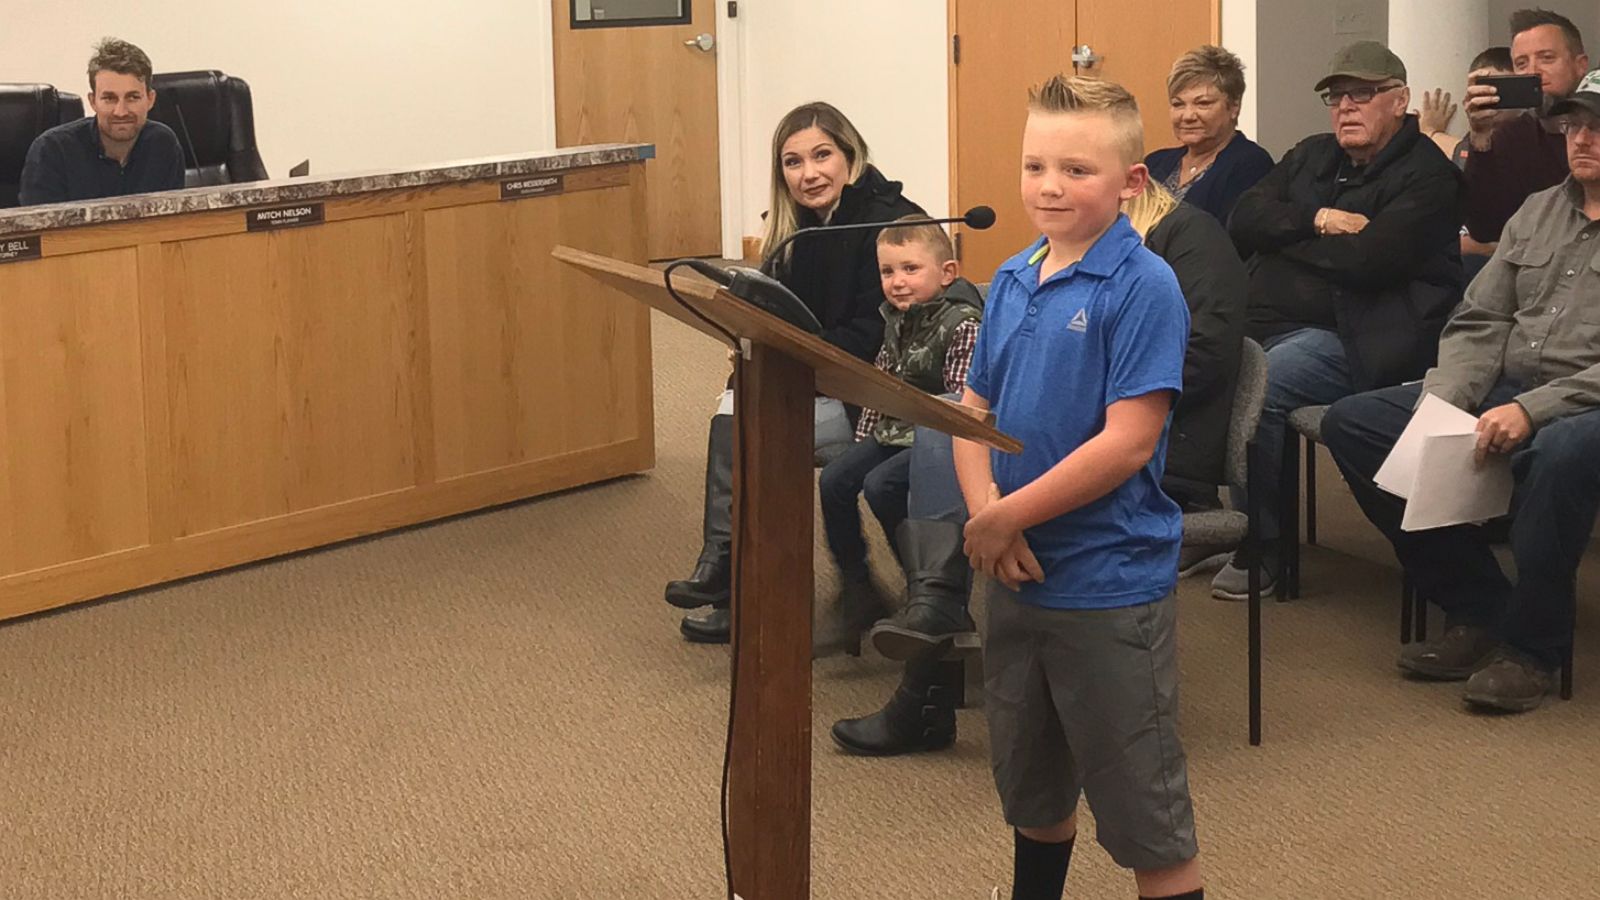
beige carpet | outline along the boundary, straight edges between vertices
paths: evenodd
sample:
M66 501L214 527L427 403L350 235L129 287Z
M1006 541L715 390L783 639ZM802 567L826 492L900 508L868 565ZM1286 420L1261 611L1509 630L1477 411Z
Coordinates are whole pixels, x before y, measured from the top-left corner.
M726 649L684 645L659 586L686 570L697 547L705 416L724 372L721 349L658 317L656 337L659 466L652 474L0 626L0 898L715 898L722 888L717 795L726 699ZM1241 898L1559 898L1596 896L1600 875L1600 721L1600 647L1590 640L1579 653L1577 698L1520 718L1482 718L1462 712L1456 686L1407 684L1396 678L1397 575L1328 464L1323 467L1323 548L1306 551L1304 600L1266 609L1266 746L1245 744L1244 607L1209 600L1203 579L1182 586L1183 716L1211 896ZM982 711L963 712L954 751L910 760L863 760L836 754L826 735L834 718L875 709L897 677L891 664L871 658L827 660L816 665L814 896L821 898L981 898L1009 877L1009 838L992 795ZM1132 883L1085 839L1068 883L1070 897L1132 897ZM1597 569L1588 566L1582 619L1596 621Z

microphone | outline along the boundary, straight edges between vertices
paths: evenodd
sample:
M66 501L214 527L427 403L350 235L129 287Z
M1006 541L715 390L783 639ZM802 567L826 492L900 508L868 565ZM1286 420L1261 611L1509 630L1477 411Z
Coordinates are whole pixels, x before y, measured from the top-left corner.
M783 284L760 270L739 266L723 268L701 259L687 258L669 264L666 275L670 289L670 271L681 265L693 269L719 285L736 297L768 312L810 334L820 334L822 326L810 309Z
M985 204L969 209L963 216L927 219L912 223L880 222L816 226L797 230L766 255L761 266L763 272L772 274L772 266L790 244L803 236L822 233L887 228L926 224L961 224L976 230L985 230L995 224L996 215L993 209Z

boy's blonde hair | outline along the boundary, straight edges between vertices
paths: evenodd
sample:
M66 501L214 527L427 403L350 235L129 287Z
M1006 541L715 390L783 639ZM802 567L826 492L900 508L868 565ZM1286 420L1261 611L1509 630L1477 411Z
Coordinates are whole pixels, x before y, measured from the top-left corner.
M1123 203L1122 208L1129 218L1131 225L1142 239L1148 239L1148 233L1180 203L1158 180L1148 179L1141 193Z
M919 244L930 250L939 265L955 258L954 246L948 234L943 227L928 216L920 214L912 214L900 218L880 232L877 238L877 245L900 246Z
M1135 98L1127 89L1114 82L1080 76L1066 76L1058 74L1042 84L1029 90L1029 111L1053 114L1092 112L1105 113L1113 124L1117 146L1126 165L1143 162L1143 123Z

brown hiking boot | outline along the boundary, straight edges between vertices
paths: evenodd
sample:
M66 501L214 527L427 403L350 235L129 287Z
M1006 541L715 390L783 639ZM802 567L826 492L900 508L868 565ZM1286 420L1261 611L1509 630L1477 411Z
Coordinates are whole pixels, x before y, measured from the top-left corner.
M1498 641L1486 628L1479 626L1456 625L1448 628L1443 636L1437 640L1412 644L1402 650L1398 660L1399 668L1411 676L1427 680L1448 681L1466 680L1488 660L1498 646Z
M1527 712L1538 708L1554 684L1554 673L1544 669L1528 657L1513 650L1498 652L1491 661L1472 675L1467 682L1463 697L1467 704L1474 707L1501 712Z

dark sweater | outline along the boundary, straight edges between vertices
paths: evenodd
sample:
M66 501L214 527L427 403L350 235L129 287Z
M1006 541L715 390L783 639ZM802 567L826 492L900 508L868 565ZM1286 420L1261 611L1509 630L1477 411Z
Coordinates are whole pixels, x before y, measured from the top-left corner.
M1249 139L1241 132L1236 132L1227 145L1223 147L1207 172L1197 181L1191 184L1183 200L1209 213L1220 222L1225 223L1239 197L1268 173L1275 164L1269 152ZM1164 182L1181 163L1187 148L1181 146L1153 151L1145 159L1153 180Z
M38 136L30 146L22 174L19 195L21 206L87 200L183 188L186 181L183 154L174 132L161 122L147 121L134 142L124 165L104 155L96 117L87 117L51 129Z
M1471 236L1480 242L1491 243L1497 242L1506 223L1530 195L1560 183L1569 172L1564 135L1546 128L1544 120L1529 111L1503 123L1492 132L1490 150L1470 150L1465 167L1467 193L1465 223Z
M876 240L880 229L863 230L802 236L792 244L788 263L777 263L775 274L812 311L822 326L822 338L870 364L883 343L884 320L878 309L884 298L878 271ZM855 182L845 187L828 225L838 225L892 221L902 216L924 212L918 205L902 196L902 183L889 181L870 164ZM824 224L813 211L803 209L798 225L803 228Z
M1433 361L1445 318L1460 299L1463 279L1458 247L1464 190L1460 172L1418 128L1415 116L1407 116L1399 131L1368 165L1355 167L1332 133L1315 134L1293 148L1266 178L1240 198L1228 227L1250 274L1247 334L1259 340L1305 327L1322 327L1339 332L1356 390L1368 390L1419 377ZM1359 234L1318 236L1314 217L1323 206L1365 215L1370 222Z
M1163 258L1174 271L1190 312L1190 329L1183 369L1183 391L1174 410L1169 439L1164 482L1188 482L1194 490L1215 492L1215 486L1223 483L1228 424L1237 383L1244 334L1248 276L1223 226L1202 210L1182 202L1150 230L1145 246Z

